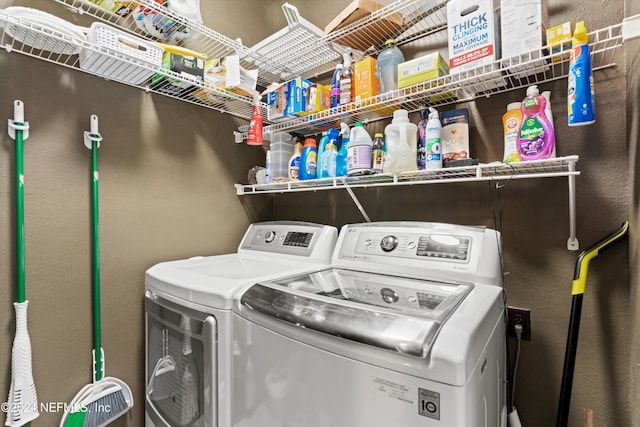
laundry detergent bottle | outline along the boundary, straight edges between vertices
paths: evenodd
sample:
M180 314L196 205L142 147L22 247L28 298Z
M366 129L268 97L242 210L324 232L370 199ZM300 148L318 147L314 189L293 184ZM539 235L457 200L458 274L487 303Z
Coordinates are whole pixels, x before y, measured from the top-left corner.
M417 170L417 125L409 122L407 110L401 109L394 111L392 123L386 126L384 131L387 150L383 170L386 173L392 173Z
M331 128L328 132L328 140L323 151L321 160L319 156L320 166L318 169L318 178L330 178L336 176L336 170L337 148L340 130Z
M554 152L555 140L553 127L545 114L546 104L546 98L540 94L537 86L533 85L527 89L527 97L523 100L521 108L522 112L522 122L516 148L517 148L518 156L521 161L544 159L550 158Z
M305 140L301 156L299 174L299 179L302 180L317 179L317 147L315 139L311 138L304 139Z

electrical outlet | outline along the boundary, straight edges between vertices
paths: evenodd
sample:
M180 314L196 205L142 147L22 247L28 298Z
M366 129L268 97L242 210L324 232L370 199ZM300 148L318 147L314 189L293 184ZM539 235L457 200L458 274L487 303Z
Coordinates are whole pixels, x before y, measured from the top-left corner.
M523 329L522 332L521 339L529 341L531 340L531 331L530 310L521 308L513 307L507 307L507 314L508 320L507 324L508 332L508 336L516 338L515 325L518 324L522 325Z

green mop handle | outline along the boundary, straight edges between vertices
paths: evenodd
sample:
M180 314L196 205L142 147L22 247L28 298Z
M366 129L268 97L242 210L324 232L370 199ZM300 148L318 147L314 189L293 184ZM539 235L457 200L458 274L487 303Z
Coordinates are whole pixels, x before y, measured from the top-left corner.
M16 196L16 248L17 252L16 256L17 260L17 303L24 303L26 299L25 274L25 236L24 213L24 140L28 138L28 133L29 125L24 120L24 103L17 99L14 103L14 119L9 121L9 134L16 141L15 148L15 174Z
M104 376L104 357L101 342L100 274L99 237L99 201L98 185L99 181L98 162L98 149L102 138L98 131L98 117L92 114L90 132L85 132L84 142L86 147L92 150L92 218L93 222L92 227L92 239L93 249L92 254L93 278L93 306L94 350L94 381L100 381Z

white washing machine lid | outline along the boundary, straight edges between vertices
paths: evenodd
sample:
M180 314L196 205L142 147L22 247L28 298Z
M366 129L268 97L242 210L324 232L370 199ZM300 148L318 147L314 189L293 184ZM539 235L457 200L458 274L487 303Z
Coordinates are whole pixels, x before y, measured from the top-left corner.
M184 300L197 303L204 306L220 309L231 309L233 304L232 298L238 289L261 280L268 280L290 274L295 274L317 269L317 264L297 261L272 255L260 256L241 254L227 254L214 256L194 258L160 263L148 269L145 274L145 285L147 290L159 292Z

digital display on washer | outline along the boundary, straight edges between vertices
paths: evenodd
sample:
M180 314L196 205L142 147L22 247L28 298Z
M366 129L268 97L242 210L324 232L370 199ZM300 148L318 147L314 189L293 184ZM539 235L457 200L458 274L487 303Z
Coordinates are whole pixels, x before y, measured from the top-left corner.
M309 245L313 236L313 233L297 232L288 232L283 243L284 246L289 246L302 247L307 248Z
M419 239L416 255L437 258L444 258L468 261L469 253L469 249L472 238L439 234L421 236Z

